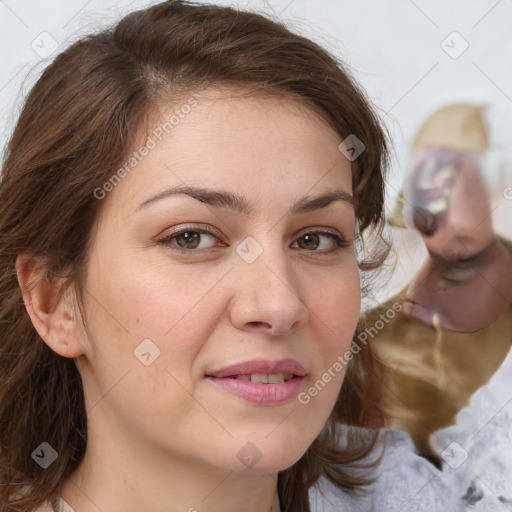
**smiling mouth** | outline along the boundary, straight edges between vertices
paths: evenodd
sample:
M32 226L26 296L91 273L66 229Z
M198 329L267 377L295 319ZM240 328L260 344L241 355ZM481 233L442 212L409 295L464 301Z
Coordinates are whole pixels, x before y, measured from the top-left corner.
M290 359L277 362L272 362L264 360L254 360L236 364L217 371L206 373L205 378L227 393L237 396L248 402L258 405L278 405L296 397L303 387L307 373L303 366L296 361Z

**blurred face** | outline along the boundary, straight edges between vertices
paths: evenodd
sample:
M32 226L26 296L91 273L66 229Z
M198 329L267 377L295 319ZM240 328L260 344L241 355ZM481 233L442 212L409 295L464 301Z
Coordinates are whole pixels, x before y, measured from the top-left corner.
M446 259L463 258L477 254L487 247L494 237L492 225L490 201L484 184L481 177L476 157L472 154L436 148L417 151L414 167L406 187L407 204L404 210L404 216L408 225L419 231L428 250Z
M108 442L131 442L143 456L151 454L229 470L262 472L282 470L297 461L322 429L333 407L343 380L344 369L335 371L313 399L299 401L299 395L308 391L349 347L359 317L360 301L359 277L353 243L355 215L349 198L352 192L350 164L337 149L342 139L308 107L283 99L216 97L206 94L197 97L197 104L171 131L153 146L135 168L106 195L94 233L84 293L89 331L85 340L86 353L79 363L94 430ZM172 109L161 117L171 118Z
M470 332L484 328L504 312L510 302L510 291L512 279L512 264L509 253L495 235L492 224L490 201L478 167L477 158L473 154L443 149L426 149L417 153L416 163L406 188L407 205L404 209L405 222L420 233L430 255L429 264L417 278L417 282L408 291L409 302L404 310L432 325L436 314L441 326L454 330Z

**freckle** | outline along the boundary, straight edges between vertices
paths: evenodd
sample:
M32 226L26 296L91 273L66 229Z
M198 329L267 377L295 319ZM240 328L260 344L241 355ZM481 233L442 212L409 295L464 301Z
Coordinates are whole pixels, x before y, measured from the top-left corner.
M139 323L140 321L140 319L136 317L136 323Z

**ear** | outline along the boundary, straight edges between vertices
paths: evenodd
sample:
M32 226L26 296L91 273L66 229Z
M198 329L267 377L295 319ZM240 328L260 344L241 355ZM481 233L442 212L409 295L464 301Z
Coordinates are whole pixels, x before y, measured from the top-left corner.
M78 357L84 353L82 342L80 334L83 328L80 317L75 306L75 298L73 286L63 290L66 283L66 278L52 277L48 275L46 263L40 258L24 253L17 256L16 269L19 284L22 292L24 303L33 325L46 344L59 355L70 358Z

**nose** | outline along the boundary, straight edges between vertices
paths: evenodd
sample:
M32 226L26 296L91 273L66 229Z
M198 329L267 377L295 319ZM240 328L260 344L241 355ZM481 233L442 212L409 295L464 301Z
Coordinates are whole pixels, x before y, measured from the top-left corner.
M307 325L309 317L309 308L300 297L298 284L293 278L283 256L277 265L274 259L272 265L262 254L257 260L251 263L241 262L233 274L234 284L234 293L229 305L229 313L232 323L237 329L248 332L258 332L275 336L293 333Z

